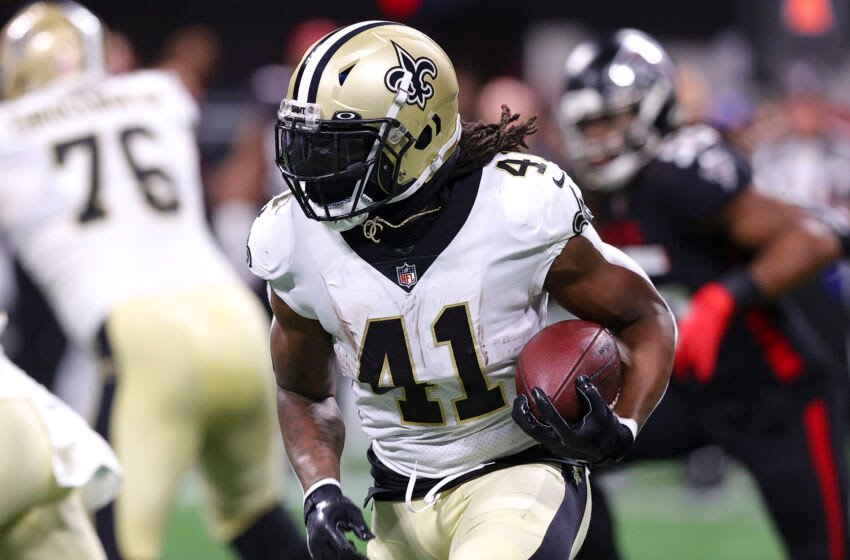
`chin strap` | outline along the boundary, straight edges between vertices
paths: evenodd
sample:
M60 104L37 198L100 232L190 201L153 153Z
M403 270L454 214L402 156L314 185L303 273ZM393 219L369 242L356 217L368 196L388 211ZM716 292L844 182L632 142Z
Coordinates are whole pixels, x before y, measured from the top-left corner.
M326 221L320 222L330 229L337 232L341 232L348 231L362 224L368 216L364 213L355 216L351 218L347 218L343 219Z

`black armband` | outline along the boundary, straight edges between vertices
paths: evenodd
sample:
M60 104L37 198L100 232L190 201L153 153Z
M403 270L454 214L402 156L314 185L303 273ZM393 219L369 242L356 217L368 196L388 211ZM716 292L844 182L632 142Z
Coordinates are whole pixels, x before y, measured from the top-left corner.
M757 302L763 298L761 290L752 277L748 270L744 268L740 268L732 271L721 277L718 281L729 293L735 301L736 307L746 306Z

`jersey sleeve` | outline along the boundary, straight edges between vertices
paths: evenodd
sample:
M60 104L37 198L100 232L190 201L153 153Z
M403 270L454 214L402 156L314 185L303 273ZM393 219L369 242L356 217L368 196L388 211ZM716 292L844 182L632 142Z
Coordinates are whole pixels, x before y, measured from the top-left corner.
M583 200L581 192L570 176L555 163L526 154L509 153L497 157L487 170L486 181L500 182L502 186L502 207L509 236L529 253L535 255L535 269L532 284L532 293L540 293L551 264L573 236L593 234L592 217Z
M298 314L315 320L316 312L301 303L305 299L297 295L296 290L303 290L304 286L297 286L294 262L296 247L294 230L291 218L291 198L287 193L274 198L262 209L251 228L247 244L247 264L253 274L268 282L269 289L277 295Z
M592 224L593 217L584 202L582 194L575 182L564 172L558 168L564 179L564 184L553 195L551 201L543 206L541 214L543 223L547 236L542 247L545 256L535 277L534 286L535 290L542 290L548 272L555 259L564 249L569 240L576 236L586 237L592 241L599 238Z
M286 208L276 199L272 199L260 212L252 225L247 242L247 263L252 273L265 281L271 281L286 275L289 271L292 258L293 238L289 220L285 216L281 216L280 211Z
M752 171L749 163L741 153L720 138L719 134L711 129L705 129L713 133L714 142L706 142L701 146L691 149L685 140L664 147L659 159L649 172L654 175L649 179L664 184L662 195L669 211L674 214L674 219L687 228L691 228L712 218L729 202L736 196L749 187L752 181Z

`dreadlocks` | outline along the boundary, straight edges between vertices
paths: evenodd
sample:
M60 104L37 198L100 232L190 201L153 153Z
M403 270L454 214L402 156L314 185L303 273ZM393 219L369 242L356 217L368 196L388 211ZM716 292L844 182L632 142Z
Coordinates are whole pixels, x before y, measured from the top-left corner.
M537 132L536 115L518 124L514 124L519 120L520 115L512 113L506 105L501 105L502 112L499 123L486 124L479 121L462 123L462 132L459 144L459 155L453 175L460 176L484 167L488 163L500 152L515 150L520 147L528 148L525 142L526 137Z

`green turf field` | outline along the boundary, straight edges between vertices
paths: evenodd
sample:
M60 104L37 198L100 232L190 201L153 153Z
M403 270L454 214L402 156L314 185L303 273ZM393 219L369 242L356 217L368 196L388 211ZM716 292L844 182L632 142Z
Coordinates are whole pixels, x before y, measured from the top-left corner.
M682 488L681 468L671 463L659 463L633 468L627 472L606 480L618 514L620 541L626 558L630 560L782 560L784 556L749 477L741 469L732 466L720 487L707 492L696 493ZM190 485L174 515L167 537L165 560L236 560L226 549L213 543L206 531L196 496ZM345 461L349 467L342 478L347 494L356 502L362 498L369 481L366 461L348 452ZM290 479L287 505L300 518L300 490L294 479Z

